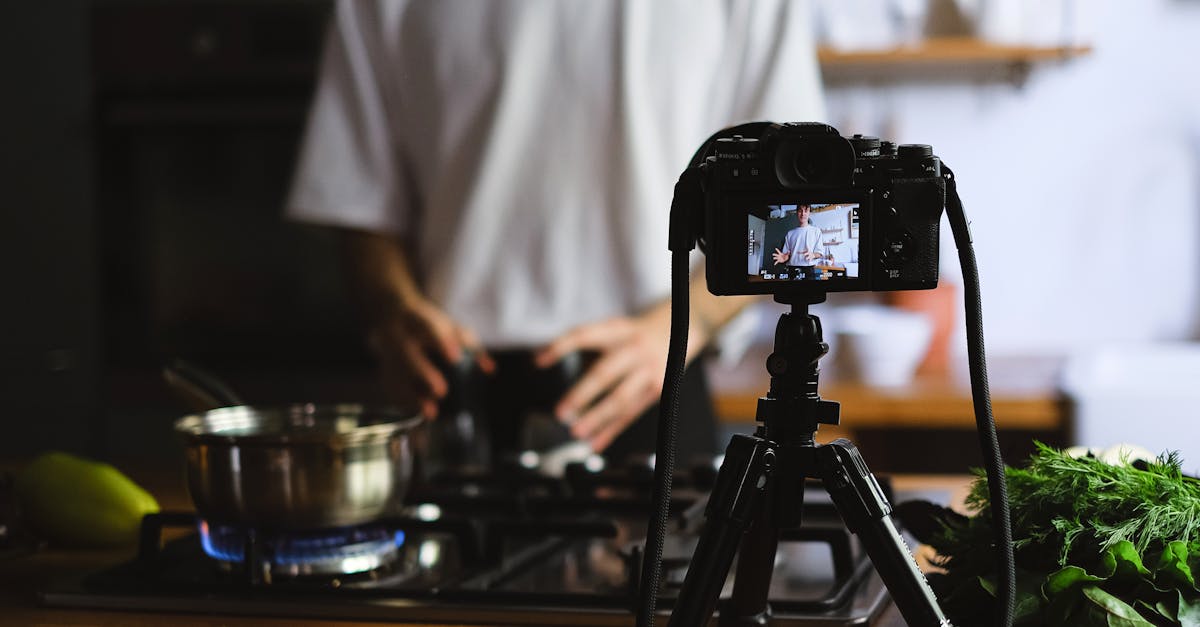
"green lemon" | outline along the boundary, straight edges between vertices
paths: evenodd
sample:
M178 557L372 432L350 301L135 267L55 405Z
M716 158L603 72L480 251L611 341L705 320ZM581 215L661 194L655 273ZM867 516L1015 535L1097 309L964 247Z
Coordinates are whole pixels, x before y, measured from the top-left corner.
M136 541L143 515L159 512L159 505L151 495L111 465L82 458L62 452L50 452L41 455L21 470L15 479L15 488L22 511L31 528L49 540L67 545L93 547L125 545Z

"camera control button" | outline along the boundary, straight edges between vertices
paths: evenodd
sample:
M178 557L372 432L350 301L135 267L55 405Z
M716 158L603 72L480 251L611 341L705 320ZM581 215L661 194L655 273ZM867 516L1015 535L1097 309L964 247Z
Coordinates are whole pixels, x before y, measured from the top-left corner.
M781 376L787 373L789 365L787 358L781 354L773 352L767 357L766 366L768 373L774 376Z
M896 267L906 262L912 257L913 249L912 238L910 234L905 232L890 236L885 242L880 254L885 267Z

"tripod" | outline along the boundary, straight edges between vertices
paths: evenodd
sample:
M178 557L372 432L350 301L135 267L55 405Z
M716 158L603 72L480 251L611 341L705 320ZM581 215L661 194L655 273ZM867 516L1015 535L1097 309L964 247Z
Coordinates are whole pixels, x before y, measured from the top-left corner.
M891 506L855 446L845 438L818 445L814 437L819 424L838 424L839 404L818 397L818 360L828 352L818 317L807 312L812 301L792 302L792 312L782 314L776 328L774 352L766 360L771 379L768 396L759 399L756 418L759 424L754 435L735 435L731 440L705 512L706 522L669 622L672 627L691 627L709 623L736 552L740 552L731 601L721 612L721 626L766 625L769 619L768 591L781 530L801 526L805 477L820 477L847 529L856 534L908 625L950 625L890 518Z

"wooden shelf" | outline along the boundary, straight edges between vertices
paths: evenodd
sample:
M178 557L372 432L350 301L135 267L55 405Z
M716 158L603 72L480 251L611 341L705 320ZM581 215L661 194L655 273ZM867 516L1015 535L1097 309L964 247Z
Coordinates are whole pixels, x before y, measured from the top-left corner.
M818 58L827 81L840 82L858 79L935 78L945 79L967 76L983 77L996 76L1016 82L1022 81L1035 64L1066 61L1091 54L1091 46L1070 46L1048 47L997 44L970 37L944 37L929 39L916 46L905 46L887 49L850 51L824 47L818 50Z

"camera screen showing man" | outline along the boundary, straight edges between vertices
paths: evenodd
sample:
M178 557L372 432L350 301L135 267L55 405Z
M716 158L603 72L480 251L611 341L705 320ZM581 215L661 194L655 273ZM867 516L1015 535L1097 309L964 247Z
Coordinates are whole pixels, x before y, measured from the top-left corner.
M748 272L751 281L827 280L858 277L858 241L857 237L858 203L831 203L827 204L789 204L765 205L765 211L751 212L748 216Z

